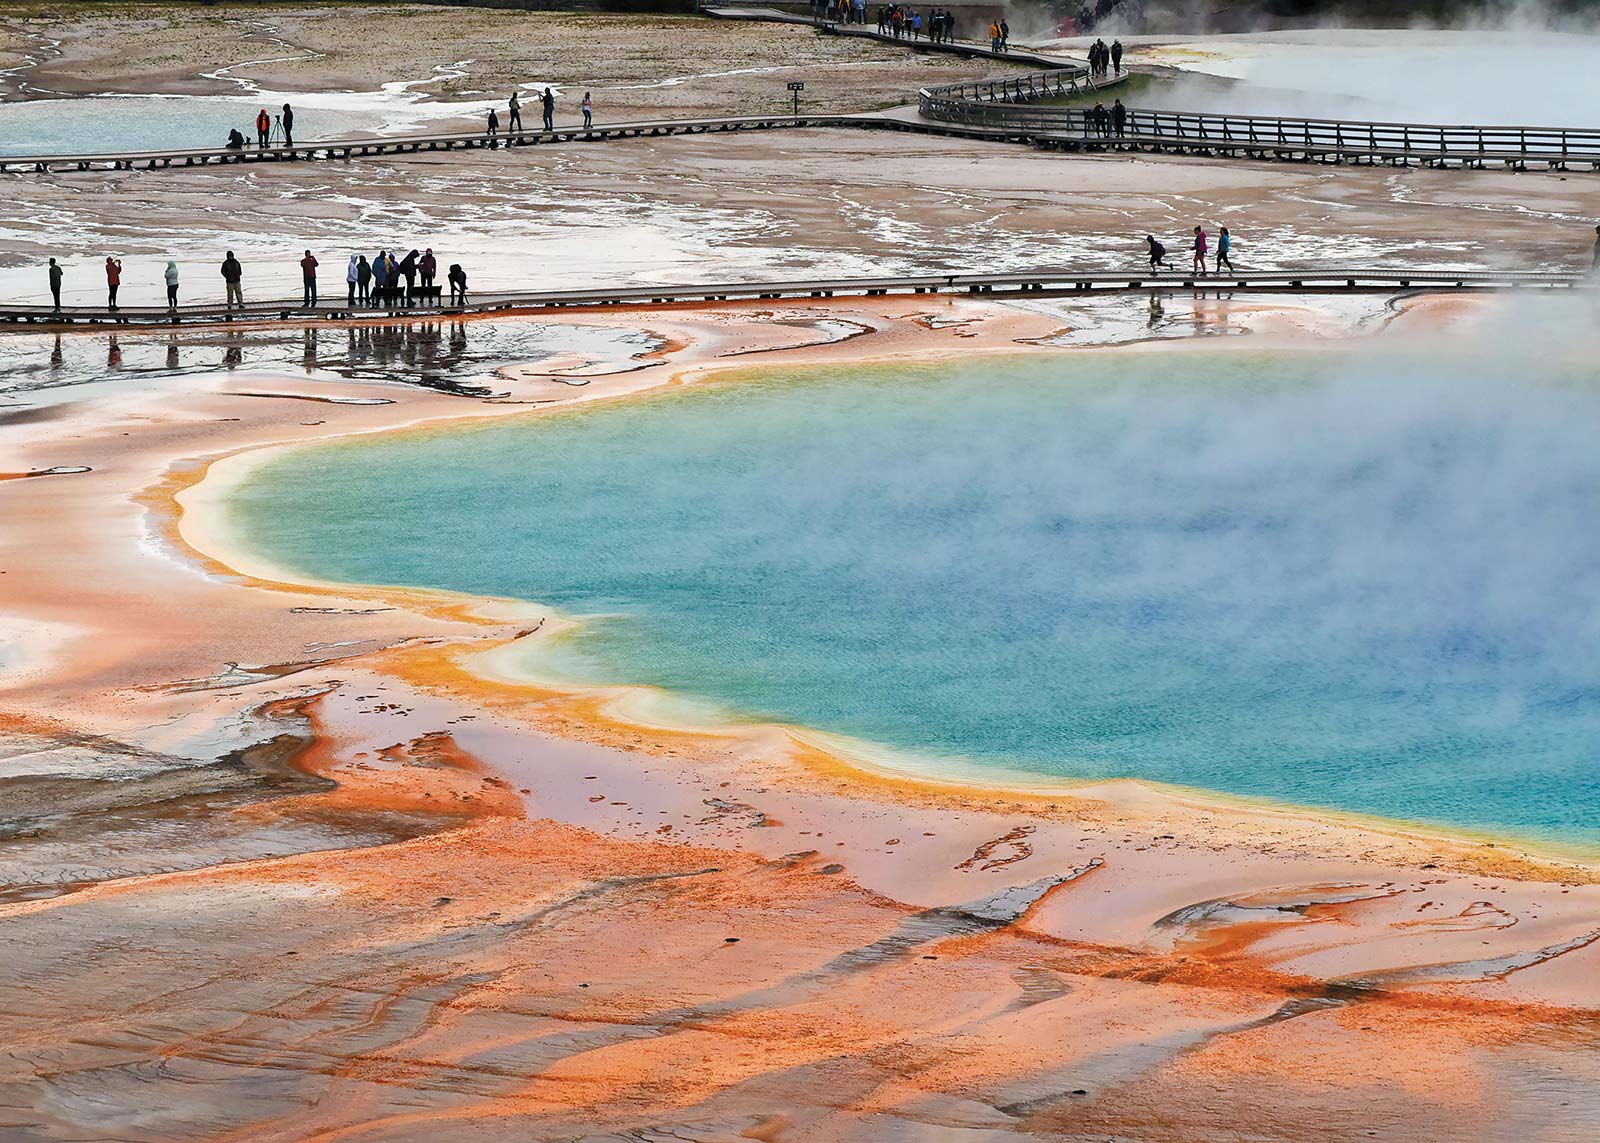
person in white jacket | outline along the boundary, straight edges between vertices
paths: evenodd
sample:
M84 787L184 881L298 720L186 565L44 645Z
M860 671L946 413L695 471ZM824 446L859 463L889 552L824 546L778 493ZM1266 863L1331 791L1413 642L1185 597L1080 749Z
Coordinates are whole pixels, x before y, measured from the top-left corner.
M353 307L356 303L359 278L359 272L358 255L352 254L349 258L347 270L347 294L348 304Z
M164 276L166 285L167 301L169 309L176 309L177 303L179 280L179 272L176 262L169 260L165 269Z

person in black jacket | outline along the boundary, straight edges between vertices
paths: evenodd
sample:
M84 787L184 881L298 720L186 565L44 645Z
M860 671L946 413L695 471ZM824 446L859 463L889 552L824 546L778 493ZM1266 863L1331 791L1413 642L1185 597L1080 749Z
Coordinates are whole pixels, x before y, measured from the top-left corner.
M282 108L282 112L280 121L284 138L284 146L293 147L293 129L294 115L290 104L285 103Z
M467 292L467 278L464 270L460 264L453 264L449 267L447 278L450 288L450 301L452 305L458 305L465 304Z
M236 302L241 309L245 305L242 290L242 266L230 249L221 266L221 274L226 286L227 307L231 309Z

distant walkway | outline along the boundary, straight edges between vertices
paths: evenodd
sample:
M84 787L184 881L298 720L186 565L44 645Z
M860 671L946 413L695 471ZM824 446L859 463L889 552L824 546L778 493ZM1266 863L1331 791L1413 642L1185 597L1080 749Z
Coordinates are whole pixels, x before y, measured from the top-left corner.
M1142 268L1130 272L1030 270L999 274L922 274L875 278L830 278L794 281L684 284L676 286L601 286L587 289L474 294L467 303L353 307L338 299L308 310L293 299L259 302L231 309L219 303L180 306L175 310L157 307L126 307L114 312L101 308L0 305L0 325L67 326L78 324L122 326L168 326L184 323L343 321L530 312L577 307L585 308L715 304L784 299L936 294L995 296L1085 296L1098 293L1164 292L1179 288L1221 292L1390 293L1411 289L1441 291L1574 289L1590 283L1587 273L1478 270L1445 271L1398 268L1265 268L1221 275L1174 271L1156 274Z
M771 8L730 4L701 7L702 14L721 19L774 22L811 26L824 33L878 41L915 51L953 54L965 58L984 58L1038 68L1083 68L1083 60L1049 55L1028 49L1015 48L999 52L993 51L986 40L981 42L961 40L934 42L925 37L914 38L908 34L898 37L877 31L874 25L840 23Z

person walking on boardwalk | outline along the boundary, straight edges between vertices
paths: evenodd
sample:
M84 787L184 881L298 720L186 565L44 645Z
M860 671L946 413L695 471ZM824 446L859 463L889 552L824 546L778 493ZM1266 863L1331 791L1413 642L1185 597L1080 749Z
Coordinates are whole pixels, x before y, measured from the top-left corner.
M61 293L63 277L63 269L52 256L49 260L47 274L49 286L53 301L53 310L59 312L61 308Z
M493 138L498 134L499 126L499 120L495 109L491 107L488 112L487 117L487 135L491 137L491 147L493 144Z
M553 90L547 85L543 90L542 99L544 131L553 131L553 118L555 102Z
M261 108L255 121L258 141L258 147L264 149L269 145L271 129L271 117L267 109Z
M510 95L509 105L508 133L520 133L523 129L519 94L515 90Z
M1127 122L1127 109L1118 98L1114 102L1111 112L1112 125L1117 138L1124 138Z
M449 268L447 278L450 289L450 304L455 305L465 305L467 292L467 279L465 271L460 264L452 264Z
M1167 252L1165 246L1151 235L1147 235L1148 253L1150 270L1155 271L1161 268L1172 268L1166 261Z
M168 310L176 310L179 287L179 271L175 261L169 259L164 272Z
M318 301L316 272L319 262L308 248L300 262L303 278L303 308L314 308Z
M118 308L117 297L120 284L120 277L122 265L121 260L108 256L105 262L108 296L108 309L115 312Z
M241 310L245 305L242 290L242 266L235 256L233 251L229 250L221 266L221 275L225 283L227 308L232 308L236 303Z
M1192 250L1193 255L1192 268L1195 273L1203 275L1207 272L1206 262L1208 251L1208 241L1206 233L1200 225L1193 228L1194 240Z
M418 271L419 250L413 249L400 262L398 268L399 276L405 280L404 303L409 306L413 304L416 278Z
M999 21L1000 43L1001 52L1009 52L1009 23L1003 16Z
M293 148L293 131L294 115L290 103L285 103L282 107L280 122L282 129L284 146Z
M388 299L387 292L391 283L391 268L387 253L381 249L371 262L372 276L372 301L379 305L385 305Z
M998 23L992 20L988 30L990 42L991 51L997 53L1000 51L1000 35Z
M371 305L371 284L373 276L373 268L364 255L358 255L356 261L356 302L362 306Z
M437 264L432 248L427 248L419 261L418 266L421 282L421 286L424 290L432 291L435 283Z
M1110 48L1110 58L1116 74L1120 75L1122 71L1121 64L1124 53L1124 47L1119 39L1114 41Z
M1216 272L1220 274L1225 264L1230 274L1235 270L1230 258L1231 244L1231 236L1228 228L1224 225L1220 229L1217 242L1216 259Z
M360 279L358 256L352 253L349 258L346 275L347 287L347 305L352 307L356 304L358 287Z

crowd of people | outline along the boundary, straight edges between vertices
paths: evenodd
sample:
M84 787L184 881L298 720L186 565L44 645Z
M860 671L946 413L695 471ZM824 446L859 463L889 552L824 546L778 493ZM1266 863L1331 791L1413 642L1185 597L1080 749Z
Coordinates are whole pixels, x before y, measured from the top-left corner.
M867 0L812 0L812 15L814 19L835 23L857 24L864 25L866 21Z
M265 149L271 146L293 147L294 110L289 103L285 103L276 117L265 106L260 109L254 121L254 126L258 149ZM244 150L247 144L245 135L236 128L229 131L226 147L233 150Z
M1210 237L1200 224L1193 227L1191 246L1191 272L1201 277L1212 271L1208 270L1207 259L1211 251ZM1231 273L1235 270L1231 258L1232 239L1228 227L1222 226L1217 235L1214 258L1214 273L1222 274L1224 267ZM1146 241L1149 266L1153 273L1163 269L1176 269L1167 261L1168 251L1166 246L1152 235L1146 235Z
M436 284L438 263L432 248L420 251L414 248L402 257L396 251L380 250L370 260L364 255L351 253L346 270L347 306L391 308L441 300L441 290ZM219 266L224 288L226 309L245 308L244 266L230 249ZM302 307L310 310L319 306L319 259L307 248L299 262L303 286ZM108 311L119 310L118 296L123 276L123 261L115 256L107 256L104 266ZM450 264L445 277L451 305L464 305L467 298L467 274L460 264ZM46 272L54 310L60 311L65 271L53 256L48 261ZM163 273L168 309L177 309L180 279L177 261L168 260Z
M1112 73L1113 68L1117 76L1122 72L1121 64L1125 49L1119 40L1115 40L1108 48L1103 39L1099 39L1090 47L1088 55L1091 72L1095 77L1104 77Z
M508 101L508 117L506 133L510 135L520 135L524 130L521 109L520 93L513 90ZM538 98L542 114L543 131L553 131L556 96L553 87L545 86ZM593 101L591 92L585 92L580 105L585 128L592 127ZM498 109L491 107L487 114L486 133L491 136L497 136L501 129Z
M936 7L926 15L906 5L892 3L878 7L877 13L877 30L879 34L889 35L897 39L906 38L918 41L925 36L929 43L948 43L954 40L954 14L946 9Z

